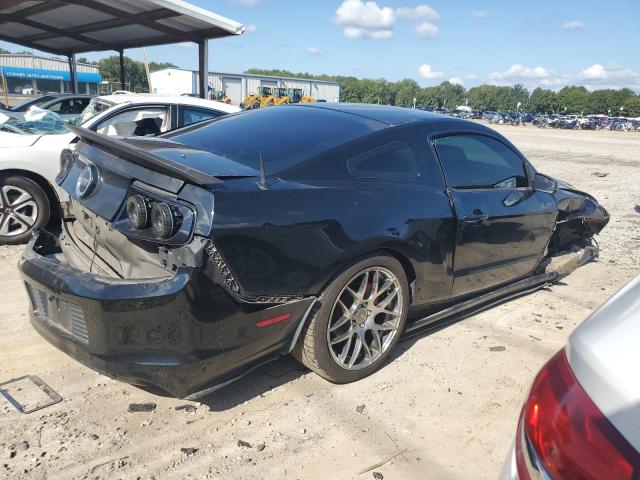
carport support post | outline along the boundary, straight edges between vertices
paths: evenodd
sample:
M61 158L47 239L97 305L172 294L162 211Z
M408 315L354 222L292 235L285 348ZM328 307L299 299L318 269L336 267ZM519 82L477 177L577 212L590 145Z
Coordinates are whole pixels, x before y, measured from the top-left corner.
M119 64L120 78L121 90L125 90L125 69L124 58L124 54L123 50L119 50Z
M205 39L198 43L199 65L199 97L204 99L208 98L208 74L209 70L208 65L208 41L209 40Z
M78 92L77 69L76 58L74 54L68 56L69 67L70 75L70 81L72 93L77 94Z

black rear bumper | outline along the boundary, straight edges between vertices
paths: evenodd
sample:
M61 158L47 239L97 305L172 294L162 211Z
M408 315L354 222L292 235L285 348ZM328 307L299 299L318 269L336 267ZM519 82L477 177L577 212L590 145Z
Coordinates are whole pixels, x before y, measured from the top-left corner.
M157 387L177 397L184 397L214 385L225 383L253 367L289 350L299 325L314 300L310 297L277 305L240 303L212 278L205 267L180 268L173 276L150 280L123 280L87 273L65 265L48 252L44 241L37 234L28 245L20 260L19 267L31 301L31 322L36 330L52 344L86 366L112 377L134 384ZM259 322L277 317L287 317L287 320L260 327Z

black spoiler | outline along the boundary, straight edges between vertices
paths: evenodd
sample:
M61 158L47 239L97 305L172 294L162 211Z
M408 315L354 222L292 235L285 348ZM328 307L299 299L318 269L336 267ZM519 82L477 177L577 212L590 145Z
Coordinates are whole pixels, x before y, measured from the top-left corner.
M86 142L95 145L99 148L126 160L141 166L177 179L197 185L205 185L210 184L223 183L218 177L212 176L186 166L174 163L120 139L96 133L88 129L72 125L65 125L69 130Z

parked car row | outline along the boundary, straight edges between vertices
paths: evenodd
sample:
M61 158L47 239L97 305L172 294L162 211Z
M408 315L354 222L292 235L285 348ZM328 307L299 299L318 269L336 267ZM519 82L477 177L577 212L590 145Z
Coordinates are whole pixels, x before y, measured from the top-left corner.
M529 123L542 128L580 129L585 130L609 130L635 132L640 132L640 118L610 117L603 115L591 115L587 116L544 114L534 114L526 112L501 112L489 110L482 112L465 107L459 107L455 110L439 107L423 107L421 110L467 119L483 119L491 124L516 126Z
M533 124L539 127L544 128L576 129L585 130L604 130L634 132L640 132L640 119L620 117L610 117L602 115L583 116L569 115L565 116L553 115L540 115L534 119Z

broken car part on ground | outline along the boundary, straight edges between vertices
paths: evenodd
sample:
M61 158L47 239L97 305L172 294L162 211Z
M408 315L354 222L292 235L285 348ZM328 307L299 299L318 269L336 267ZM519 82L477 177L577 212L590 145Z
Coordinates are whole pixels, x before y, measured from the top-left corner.
M73 197L69 208L74 220L63 221L59 231L44 231L33 237L19 264L32 304L32 325L49 341L91 368L132 383L157 387L181 397L227 383L253 367L292 351L305 365L336 384L361 379L379 368L403 332L552 282L597 253L590 239L608 223L608 213L593 197L540 174L509 141L491 129L475 123L414 110L358 105L291 106L248 112L189 127L155 138L116 140L74 128L81 139L73 159L61 172L58 183ZM575 249L575 261L550 269L550 256Z

